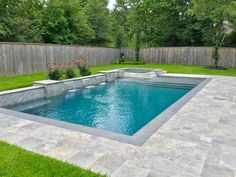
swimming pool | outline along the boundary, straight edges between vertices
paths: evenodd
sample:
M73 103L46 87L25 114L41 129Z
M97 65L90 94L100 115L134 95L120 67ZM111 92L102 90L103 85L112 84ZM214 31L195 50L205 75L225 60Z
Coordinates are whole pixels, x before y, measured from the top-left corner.
M149 80L119 79L113 82L100 84L98 85L76 90L71 90L58 96L47 99L38 100L33 104L37 106L32 106L32 103L25 104L11 108L11 109L34 115L45 117L52 119L81 125L113 132L131 136L133 135L162 112L191 90L195 85L191 84L163 83L154 82Z

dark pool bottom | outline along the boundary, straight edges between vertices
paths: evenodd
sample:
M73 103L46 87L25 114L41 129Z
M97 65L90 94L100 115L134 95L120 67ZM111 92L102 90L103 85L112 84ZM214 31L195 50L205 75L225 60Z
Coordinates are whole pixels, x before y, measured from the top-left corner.
M38 105L32 108L27 105L21 105L20 111L26 113L49 118L90 127L110 131L127 135L133 135L167 108L187 93L194 87L193 85L173 84L164 84L131 80L123 79L119 79L114 82L103 85L81 89L74 91L70 91L62 95L46 100L39 100L33 105ZM15 110L17 110L16 106Z

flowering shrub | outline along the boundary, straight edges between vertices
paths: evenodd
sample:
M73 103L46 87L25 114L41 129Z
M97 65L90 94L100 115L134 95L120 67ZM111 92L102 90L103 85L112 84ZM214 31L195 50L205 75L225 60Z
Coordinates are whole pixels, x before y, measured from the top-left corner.
M46 65L48 73L48 78L52 80L59 80L63 75L63 69L64 69L63 65L59 64L61 63L54 62L52 65L48 64Z
M80 71L80 75L82 76L86 76L91 75L91 71L90 71L87 63L87 59L85 58L84 58L74 61L74 63Z
M66 64L65 71L66 78L74 78L76 75L75 71L75 67L73 63L69 63L67 66Z
M48 73L48 78L52 80L58 80L68 78L72 78L76 77L76 75L75 68L77 67L79 69L81 77L82 76L86 76L91 75L91 73L88 67L87 63L87 59L83 58L69 63L67 64L62 64L58 62L54 62L53 64L47 64L46 66Z

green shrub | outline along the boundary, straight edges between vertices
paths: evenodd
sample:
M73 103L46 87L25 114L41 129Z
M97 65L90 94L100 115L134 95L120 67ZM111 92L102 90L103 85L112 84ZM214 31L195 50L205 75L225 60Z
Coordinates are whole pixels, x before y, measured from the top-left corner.
M61 64L59 63L54 62L52 65L47 65L48 74L48 78L52 80L60 80L63 75L63 68Z
M121 64L125 62L125 58L120 56L118 58L117 56L116 62L117 60L117 64Z
M72 78L76 77L75 66L72 64L68 64L65 69L65 72L66 78Z
M82 76L86 76L91 75L91 72L89 68L87 63L87 59L83 59L85 58L77 60L74 62L78 69L79 69L81 77Z

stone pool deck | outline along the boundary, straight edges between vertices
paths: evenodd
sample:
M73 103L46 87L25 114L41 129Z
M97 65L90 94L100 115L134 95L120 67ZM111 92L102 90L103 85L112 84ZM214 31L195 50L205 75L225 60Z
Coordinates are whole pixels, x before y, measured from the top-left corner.
M0 139L7 142L41 154L49 156L75 164L112 177L236 177L236 77L212 77L212 80L196 95L185 105L166 123L158 130L141 146L135 146L104 138L39 123L7 115L0 113ZM176 75L177 76L195 76L193 75Z

